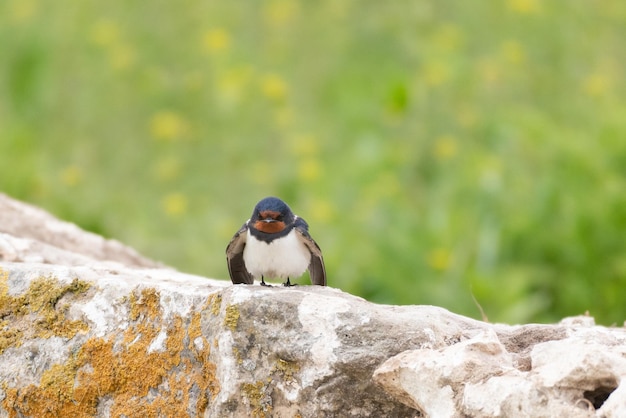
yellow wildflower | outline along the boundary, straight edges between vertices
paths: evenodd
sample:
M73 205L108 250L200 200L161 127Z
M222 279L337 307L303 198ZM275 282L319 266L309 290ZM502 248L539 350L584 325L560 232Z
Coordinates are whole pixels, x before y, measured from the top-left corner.
M431 86L438 86L446 82L449 78L449 70L447 66L443 62L439 61L431 61L425 65L423 72L423 76L427 84Z
M313 182L319 179L321 174L321 168L319 160L315 158L306 158L298 163L298 175L299 179L305 182Z
M294 20L294 17L298 14L299 10L298 9L299 3L288 0L273 0L266 3L263 12L265 19L270 26L280 26Z
M515 40L507 40L502 43L500 49L504 60L512 64L517 65L524 63L526 59L526 53L524 48L522 44Z
M13 21L20 23L21 22L25 22L29 20L34 16L37 11L37 5L35 1L29 0L13 0L10 5L10 15Z
M170 193L164 197L162 201L162 205L163 209L168 216L175 217L179 216L187 212L188 205L188 201L186 196L181 193Z
M452 257L450 253L447 249L443 248L437 248L431 251L430 251L427 257L427 262L430 267L434 270L439 271L444 271L448 269L451 265Z
M541 5L539 0L508 0L507 5L510 10L516 13L523 14L536 14L540 13L541 9Z
M254 74L254 68L250 66L241 66L239 67L229 68L217 75L214 82L216 86L219 100L221 106L226 109L230 109L239 104L246 95L249 86Z
M263 94L268 98L276 101L280 101L285 99L288 93L288 87L285 81L279 76L275 74L268 74L263 77L261 81L261 89Z
M150 131L154 138L163 140L174 141L178 139L186 133L187 129L187 124L183 117L172 111L160 111L153 116L150 125Z
M229 33L225 29L221 28L213 28L206 31L203 36L202 40L205 48L208 52L213 53L220 52L226 50L230 47L231 42L231 38Z
M61 180L64 184L68 186L73 187L77 185L81 182L82 178L82 172L80 168L74 165L71 165L62 170L60 176Z
M109 20L101 20L96 22L92 28L90 34L90 38L93 43L101 47L110 46L114 44L118 41L120 37L120 33L119 28L116 23Z
M449 159L454 156L457 152L457 140L453 136L447 135L438 137L435 141L434 153L438 160L445 160Z
M592 97L599 97L605 95L610 88L611 83L609 77L604 74L599 73L595 72L587 76L583 83L583 91L588 95Z

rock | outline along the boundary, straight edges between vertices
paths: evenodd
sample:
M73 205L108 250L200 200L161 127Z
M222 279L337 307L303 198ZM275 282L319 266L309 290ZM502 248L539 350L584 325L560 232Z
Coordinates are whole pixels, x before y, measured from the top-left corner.
M299 286L294 288L249 286L184 274L149 260L129 248L57 220L40 210L0 195L0 333L0 416L15 417L97 416L102 417L135 416L139 410L144 416L237 417L334 417L580 416L619 417L625 406L625 330L598 327L587 319L566 321L555 325L496 326L457 315L435 306L379 306L331 287Z
M0 260L27 262L44 262L65 265L84 265L87 261L86 257L100 261L111 261L118 262L130 267L162 267L161 264L142 256L134 250L114 240L107 240L95 234L87 232L70 223L59 220L43 210L13 199L0 192ZM10 241L5 234L13 236Z
M428 416L439 417L454 416L456 411L455 388L459 382L468 383L480 382L492 376L502 374L506 371L515 370L512 365L512 357L506 350L493 330L487 330L473 337L449 346L445 350L422 349L407 351L401 353L387 361L375 371L374 379L398 399ZM437 398L437 402L431 401Z
M487 332L481 332L466 340L437 350L429 349L410 350L390 358L375 371L373 379L390 394L405 404L414 408L427 417L500 417L521 416L544 417L623 417L626 403L622 381L626 376L626 333L624 329L615 329L593 326L584 318L568 318L562 325L546 326L531 325L514 327L495 325Z
M0 280L3 327L0 346L0 375L4 383L1 407L12 416L47 416L68 416L82 411L89 415L118 416L140 410L160 416L243 416L311 417L326 416L383 416L414 417L418 413L390 397L370 379L375 368L385 359L404 350L422 346L441 347L447 344L443 336L453 335L461 338L481 323L460 317L435 307L392 307L375 305L335 289L309 286L292 288L237 285L188 275L168 270L144 270L123 268L69 267L31 263L4 263L0 263Z

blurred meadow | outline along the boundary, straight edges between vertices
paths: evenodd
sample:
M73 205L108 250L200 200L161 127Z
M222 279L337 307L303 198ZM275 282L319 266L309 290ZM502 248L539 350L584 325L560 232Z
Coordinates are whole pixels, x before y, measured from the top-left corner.
M626 317L626 4L621 0L357 1L353 0L226 2L204 0L99 2L27 0L0 1L0 191L42 207L89 230L121 241L182 271L228 280L224 249L261 197L278 195L309 223L311 234L323 249L330 285L379 303L438 305L457 313L482 318L475 298L491 322L551 322L587 311L601 323L622 325Z

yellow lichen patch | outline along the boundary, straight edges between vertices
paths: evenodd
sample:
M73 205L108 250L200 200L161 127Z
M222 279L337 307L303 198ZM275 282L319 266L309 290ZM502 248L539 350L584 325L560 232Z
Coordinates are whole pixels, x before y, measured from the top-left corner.
M211 313L216 316L219 315L220 309L221 308L222 296L221 294L212 294L207 298L207 302L205 306L206 308L210 308Z
M265 392L267 388L263 381L258 381L255 383L243 383L241 386L241 392L248 401L251 409L252 409L251 414L253 417L264 418L267 416L271 416L272 407L271 402L271 397Z
M8 271L1 268L0 269L0 295L3 295L8 293L8 283L9 273Z
M230 305L226 307L226 313L224 319L224 325L229 327L234 332L237 326L238 320L240 315L238 307L235 305Z
M11 327L9 321L0 321L0 355L7 347L20 347L23 336L23 332L19 329L15 329L14 327Z
M279 358L273 368L273 371L278 373L282 375L285 381L294 381L295 379L294 374L300 370L300 366L297 363L285 360Z
M2 385L6 395L2 405L11 417L26 416L48 417L69 416L80 417L95 416L98 404L105 398L110 399L109 414L113 416L135 416L138 410L146 417L177 416L188 416L191 410L197 416L202 416L211 401L219 394L220 386L216 376L216 365L209 360L211 347L202 335L200 325L200 313L191 313L189 321L178 315L165 320L161 314L159 293L152 289L145 289L140 292L134 292L125 300L129 305L130 318L127 329L120 335L112 335L105 338L90 338L66 363L54 365L44 373L38 385L16 388Z
M53 336L72 338L79 332L88 330L88 325L82 320L71 320L66 317L69 307L69 303L78 295L85 293L91 287L89 283L75 279L69 284L64 284L52 278L44 277L33 280L27 290L22 294L13 296L8 293L8 272L1 270L0 278L0 354L9 347L19 347L24 339L39 338L49 338ZM66 294L69 300L64 303L58 303Z
M240 350L237 347L233 346L232 353L233 351L233 356L234 356L237 362L237 364L241 365L243 363L243 359L242 359Z

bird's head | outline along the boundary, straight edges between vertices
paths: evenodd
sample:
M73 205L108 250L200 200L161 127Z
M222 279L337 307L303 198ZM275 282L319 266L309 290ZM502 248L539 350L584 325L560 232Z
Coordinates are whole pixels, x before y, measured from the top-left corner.
M251 226L264 233L271 234L282 232L285 228L293 223L295 219L295 216L287 204L281 200L275 197L267 197L260 201L255 207L252 215L250 219Z

